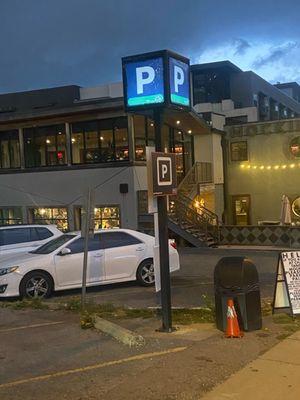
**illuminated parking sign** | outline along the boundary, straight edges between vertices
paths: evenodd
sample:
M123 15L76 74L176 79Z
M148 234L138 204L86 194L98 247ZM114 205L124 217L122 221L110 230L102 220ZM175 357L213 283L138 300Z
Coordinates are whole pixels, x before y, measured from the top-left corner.
M181 61L170 56L169 61L169 65L170 87L170 95L171 103L186 106L190 106L190 92L189 69L189 64Z
M141 109L150 109L154 107L169 107L185 109L190 108L190 83L189 60L181 56L166 50L122 58L122 63L125 109L130 112Z
M144 61L132 62L125 65L125 70L127 81L127 105L131 107L155 104L160 103L164 103L165 95L164 96L163 62L163 58L159 57Z

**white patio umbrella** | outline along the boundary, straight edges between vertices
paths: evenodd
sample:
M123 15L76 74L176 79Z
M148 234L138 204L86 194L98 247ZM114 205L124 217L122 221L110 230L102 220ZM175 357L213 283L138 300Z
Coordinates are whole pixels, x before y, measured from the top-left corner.
M291 224L291 205L289 199L286 195L283 195L282 198L280 223L282 224L280 225L286 225Z

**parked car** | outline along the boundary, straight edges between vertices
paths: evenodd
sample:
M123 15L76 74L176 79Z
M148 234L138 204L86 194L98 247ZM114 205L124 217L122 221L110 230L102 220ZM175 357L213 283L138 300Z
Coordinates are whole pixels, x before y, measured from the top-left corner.
M4 260L2 258L8 254L33 250L47 242L52 239L62 235L63 233L54 225L9 225L5 226L0 226L0 260Z
M75 232L61 235L33 251L14 255L0 262L0 297L7 297L14 296L44 298L49 297L53 291L63 290L73 288L80 288L82 284L84 241L80 233ZM92 286L137 280L142 286L149 286L155 283L153 260L154 237L136 231L124 229L96 231L94 237L89 239L88 253L87 286ZM170 272L178 270L180 266L178 253L171 241L169 242Z

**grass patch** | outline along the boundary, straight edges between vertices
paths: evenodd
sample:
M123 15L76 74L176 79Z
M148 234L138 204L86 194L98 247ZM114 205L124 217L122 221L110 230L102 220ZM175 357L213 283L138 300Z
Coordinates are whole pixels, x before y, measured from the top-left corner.
M135 309L115 306L110 303L96 304L91 301L87 302L84 310L81 309L81 300L78 298L71 298L68 302L61 305L61 309L81 313L81 326L85 329L93 326L93 314L105 319L131 319L140 318L144 319L153 318L161 318L161 309ZM215 323L215 314L214 309L207 307L196 309L172 309L172 315L173 323L176 324L187 325L197 323Z
M198 323L214 323L215 321L215 315L214 311L210 308L201 308L197 309L176 309L172 310L172 315L173 321L175 324L179 324L186 325Z
M273 322L277 324L291 324L289 323L293 322L293 317L290 315L282 313L278 314L274 314L273 317Z
M286 333L282 333L284 334L281 334L275 337L279 340L283 340L290 336L290 335Z
M32 298L34 299L27 299L12 301L3 303L3 305L1 302L1 307L6 308L10 308L16 310L22 310L31 308L32 309L38 309L42 310L49 309L48 305L44 303L41 299L37 298L36 299Z

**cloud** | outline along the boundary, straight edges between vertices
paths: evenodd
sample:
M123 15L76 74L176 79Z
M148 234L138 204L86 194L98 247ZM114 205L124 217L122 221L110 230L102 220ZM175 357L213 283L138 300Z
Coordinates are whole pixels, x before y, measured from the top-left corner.
M229 60L235 64L243 70L252 70L271 83L278 82L298 81L300 84L300 44L295 40L279 41L275 42L268 40L256 40L234 39L206 49L198 56L193 60L197 63L202 63Z
M235 55L241 55L245 54L245 53L251 46L247 40L240 38L236 39L235 39L234 43L236 47Z
M288 57L290 55L291 51L299 47L299 44L296 42L289 42L281 45L277 47L274 47L270 49L270 53L268 55L260 57L253 63L253 67L257 69L263 67L268 64L272 64L277 62Z

